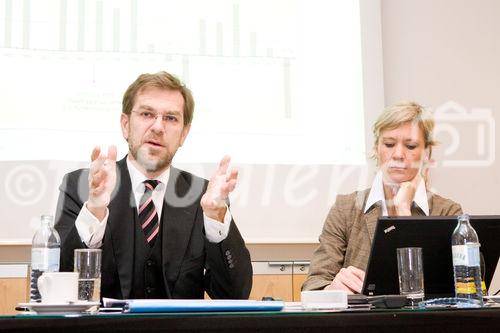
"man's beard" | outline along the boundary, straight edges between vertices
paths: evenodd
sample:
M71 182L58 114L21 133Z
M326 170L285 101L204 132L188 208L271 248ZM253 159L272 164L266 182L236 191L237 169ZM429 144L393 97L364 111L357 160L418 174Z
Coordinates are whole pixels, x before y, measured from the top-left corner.
M168 152L162 157L153 160L148 158L149 154L149 148L144 146L132 147L129 143L129 148L130 152L139 165L140 165L148 172L155 172L166 169L170 164L172 160L173 156Z

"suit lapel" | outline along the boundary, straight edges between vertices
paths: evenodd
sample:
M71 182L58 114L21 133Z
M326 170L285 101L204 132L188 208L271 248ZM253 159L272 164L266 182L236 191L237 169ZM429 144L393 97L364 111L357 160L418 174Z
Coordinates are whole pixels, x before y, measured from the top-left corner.
M126 164L126 157L117 163L117 185L113 194L109 207L109 218L107 226L110 236L120 282L122 294L123 298L128 298L131 292L134 256L134 230L136 214L136 204L132 190L130 176Z
M371 189L366 189L358 194L356 198L356 207L361 211L363 224L364 222L365 226L366 224L370 245L372 241L374 236L376 226L378 221L378 217L382 215L382 209L380 205L380 202L371 206L366 213L363 213Z
M367 227L370 243L370 245L372 241L374 236L376 226L378 221L378 217L381 216L381 208L379 205L375 205L377 206L372 207L369 211L364 214L364 220Z
M171 166L171 170L165 196L162 212L163 233L162 234L162 253L164 272L165 277L169 281L176 280L185 254L190 241L196 217L196 211L199 207L199 191L193 187L179 171ZM197 193L198 195L190 196L191 193Z

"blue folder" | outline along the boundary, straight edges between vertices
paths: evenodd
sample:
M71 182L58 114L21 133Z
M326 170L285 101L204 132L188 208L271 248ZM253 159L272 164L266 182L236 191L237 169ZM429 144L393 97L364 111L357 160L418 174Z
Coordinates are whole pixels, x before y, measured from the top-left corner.
M129 313L141 313L176 312L207 312L262 311L281 311L284 306L284 302L280 301L266 301L244 300L217 300L165 299L160 299L146 300L143 299L139 300L127 300L124 310Z

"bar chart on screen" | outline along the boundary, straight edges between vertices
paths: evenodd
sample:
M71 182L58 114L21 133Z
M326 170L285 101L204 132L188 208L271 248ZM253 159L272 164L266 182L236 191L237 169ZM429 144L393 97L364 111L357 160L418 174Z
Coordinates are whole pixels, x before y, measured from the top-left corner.
M0 196L13 213L5 217L15 226L0 236L0 244L29 244L40 213L54 211L62 178L68 171L87 167L92 147L118 145L118 159L128 153L128 146L122 135L120 124L123 93L140 74L166 71L179 77L193 92L195 103L194 116L187 139L175 155L172 165L208 179L223 155L231 155L231 165L240 170L238 186L232 194L232 208L245 239L250 242L316 242L323 219L340 185L352 189L350 182L362 183L368 174L365 130L371 109L383 108L383 89L378 75L382 73L381 47L367 40L380 40L379 6L370 1L290 0L181 0L44 0L0 0L0 141Z
M360 164L364 162L363 100L359 5L356 1L340 4L327 1L205 1L195 0L181 1L138 0L122 1L82 0L20 1L0 0L0 25L5 28L0 40L0 89L1 108L8 111L1 114L0 138L13 139L21 144L38 145L28 153L9 145L0 146L1 158L5 160L86 160L90 144L109 143L121 144L119 149L124 152L128 149L121 138L119 122L122 95L128 85L141 73L165 70L178 76L192 89L196 103L194 123L189 139L192 143L180 152L178 159L183 162L214 162L223 153L230 153L241 163L300 163L304 160L320 163L351 163ZM355 130L355 140L339 140L338 153L318 154L307 148L321 140L336 140ZM298 158L295 151L303 147L307 158ZM219 142L225 142L224 150L217 148ZM283 154L274 154L278 148ZM57 140L62 136L70 140Z

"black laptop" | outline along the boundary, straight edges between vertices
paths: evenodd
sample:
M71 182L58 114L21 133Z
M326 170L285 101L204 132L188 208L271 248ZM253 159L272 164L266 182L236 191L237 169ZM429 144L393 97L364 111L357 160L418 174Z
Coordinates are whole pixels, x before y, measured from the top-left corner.
M402 247L421 247L423 252L425 298L454 296L454 280L451 250L451 236L457 224L457 219L454 215L446 217L380 217L377 224L373 240L363 288L363 295L384 295L399 294L398 274L397 270L396 249ZM500 216L470 216L471 224L476 231L481 245L480 249L484 259L483 277L488 288L500 256Z

